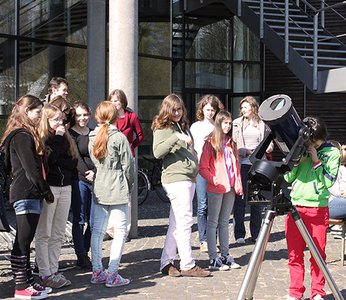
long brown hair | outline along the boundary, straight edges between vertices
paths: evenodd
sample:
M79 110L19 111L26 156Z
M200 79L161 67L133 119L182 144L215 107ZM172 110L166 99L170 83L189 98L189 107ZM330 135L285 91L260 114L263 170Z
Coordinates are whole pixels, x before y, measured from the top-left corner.
M122 105L122 107L125 111L126 107L127 109L128 103L126 95L123 90L119 89L113 89L115 90L111 91L107 99L107 101L111 101L112 97L116 95L118 102L119 100Z
M215 126L213 131L211 134L210 142L214 150L214 153L216 157L218 156L222 156L223 151L222 147L226 137L230 138L231 140L232 132L232 128L226 135L222 130L222 122L227 119L230 119L232 123L232 118L231 114L227 111L223 110L216 115L215 122ZM233 150L236 149L235 144L232 140L232 146Z
M59 108L54 105L50 104L46 104L43 108L42 111L42 115L39 126L40 132L40 136L43 142L46 142L49 136L49 130L50 128L49 123L49 119L53 118L59 111L62 115L63 113ZM73 158L77 158L78 156L78 150L76 145L72 138L67 129L66 130L64 135L68 142L70 147L69 148L69 153Z
M18 128L23 128L30 132L34 139L36 151L37 154L42 155L44 151L44 145L41 139L37 129L37 125L28 117L27 112L30 110L35 109L41 106L43 106L43 102L36 97L31 95L24 95L18 99L15 105L12 110L7 122L5 131L1 139L1 144L5 140L8 135L14 130Z
M108 130L109 126L115 122L117 118L117 112L116 108L112 102L108 101L103 101L99 103L96 109L95 115L95 119L96 119L100 126L100 127L96 135L95 142L93 148L93 154L96 159L100 160L106 157L107 153L107 146L109 135Z
M160 108L159 114L154 117L151 128L154 132L157 129L162 129L168 127L173 127L174 123L175 123L172 119L173 114L173 110L178 107L182 107L183 113L179 123L183 131L189 128L187 117L187 112L183 101L178 95L174 94L169 94L171 95L166 96L162 102Z
M224 109L224 105L222 103L219 99L219 98L214 95L208 94L207 95L203 95L200 99L197 105L196 118L197 120L202 121L204 118L203 108L208 104L210 104L215 111L214 119L214 121L217 114L220 110Z

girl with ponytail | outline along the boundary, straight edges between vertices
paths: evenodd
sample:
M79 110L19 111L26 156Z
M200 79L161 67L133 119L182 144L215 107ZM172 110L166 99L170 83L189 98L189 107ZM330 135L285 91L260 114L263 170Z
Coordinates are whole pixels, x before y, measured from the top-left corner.
M96 110L95 117L98 124L95 130L90 133L89 138L89 152L96 169L96 174L94 180L94 188L95 200L93 226L91 240L92 268L93 270L91 281L92 284L96 284L105 283L106 287L115 287L129 284L130 280L124 278L118 274L118 270L127 233L127 223L128 205L134 181L133 157L128 140L114 124L117 118L117 111L114 105L109 101L103 101L98 106ZM113 240L111 248L108 269L105 270L102 263L102 245L108 222L110 216L115 219L111 221L114 226Z

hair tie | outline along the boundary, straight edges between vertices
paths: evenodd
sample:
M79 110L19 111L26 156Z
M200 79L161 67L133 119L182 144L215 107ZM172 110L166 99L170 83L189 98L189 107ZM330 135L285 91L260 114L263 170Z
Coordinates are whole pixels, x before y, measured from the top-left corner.
M104 126L102 125L108 125L109 127L110 123L109 121L106 121L100 124L100 125Z

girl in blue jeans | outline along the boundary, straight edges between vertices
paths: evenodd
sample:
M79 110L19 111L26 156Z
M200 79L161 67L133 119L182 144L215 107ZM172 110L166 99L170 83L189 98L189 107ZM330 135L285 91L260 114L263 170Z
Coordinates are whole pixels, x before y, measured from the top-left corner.
M115 106L109 101L103 101L97 106L95 117L98 123L97 128L89 134L89 152L96 169L96 174L94 180L94 190L95 200L91 241L92 267L93 271L91 281L92 284L98 284L105 283L106 287L115 287L129 284L130 280L122 277L118 272L118 270L127 233L127 221L128 205L134 181L133 158L130 146L126 137L114 126L117 116L117 112ZM106 272L102 263L102 245L108 222L110 215L112 215L114 227L114 231L109 262L108 269Z
M197 153L199 161L202 153L202 149L206 139L214 129L214 123L216 114L223 108L223 105L219 99L214 95L207 94L207 95L202 96L197 105L196 119L199 120L192 124L190 130L194 140L194 148ZM197 219L199 236L200 246L200 251L204 252L208 252L207 243L207 236L206 232L207 226L207 210L208 206L207 193L207 181L199 174L197 174L196 181L197 210Z
M241 195L243 193L240 174L240 169L238 161L238 153L236 145L231 137L232 120L230 112L225 111L221 111L216 115L215 127L209 138L204 144L203 151L201 156L199 172L207 180L208 206L207 229L207 238L209 259L210 259L209 269L214 270L219 270L238 269L240 267L229 253L229 219L234 204L235 194ZM217 228L219 231L219 237L221 252L221 257L217 257L216 240Z
M91 229L90 216L92 215L93 199L93 190L92 183L94 175L94 165L91 160L88 149L90 128L88 126L91 114L91 110L87 104L83 102L76 102L74 105L73 117L69 131L77 146L78 152L78 156L77 173L72 182L72 199L71 203L73 216L72 234L75 252L77 257L76 265L84 269L91 269L91 263L88 254L90 249Z

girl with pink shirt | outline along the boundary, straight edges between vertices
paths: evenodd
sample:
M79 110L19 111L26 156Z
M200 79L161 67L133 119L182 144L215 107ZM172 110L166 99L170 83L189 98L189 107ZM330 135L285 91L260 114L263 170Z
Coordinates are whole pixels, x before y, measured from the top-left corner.
M232 120L230 112L224 111L220 111L217 115L215 121L215 127L209 138L204 145L200 161L199 173L207 180L208 207L207 226L207 236L208 252L210 261L209 265L209 269L214 270L218 270L239 269L240 267L229 253L229 219L234 204L235 194L242 195L243 191L241 181L237 147L231 137ZM217 228L219 232L219 239L221 251L221 257L217 256L216 240Z

